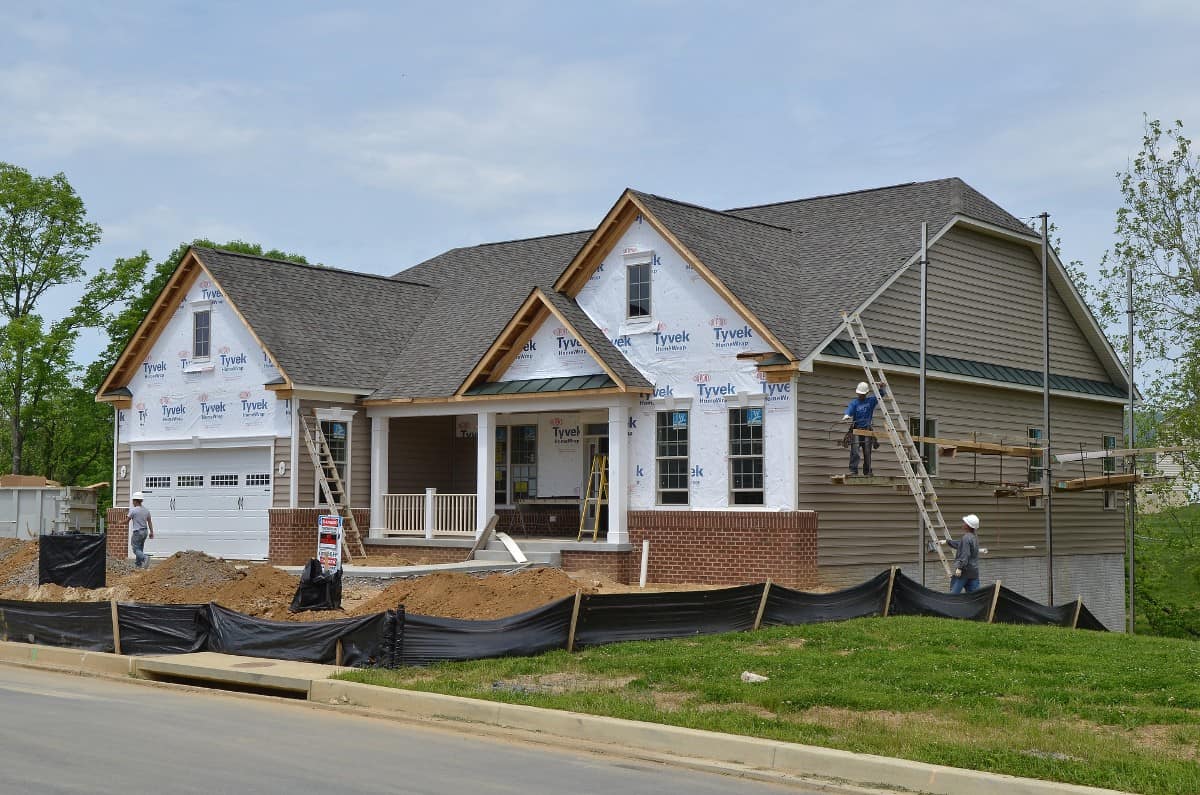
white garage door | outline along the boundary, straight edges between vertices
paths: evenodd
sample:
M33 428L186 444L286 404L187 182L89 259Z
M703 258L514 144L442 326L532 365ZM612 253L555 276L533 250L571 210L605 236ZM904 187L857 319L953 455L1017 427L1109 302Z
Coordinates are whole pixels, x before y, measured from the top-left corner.
M182 451L146 451L141 454L142 488L146 506L151 512L155 528L155 539L147 544L147 553L156 556L169 555L181 550L198 550L214 556L242 559L265 559L268 554L268 510L271 504L271 449L266 447L249 448L197 449Z

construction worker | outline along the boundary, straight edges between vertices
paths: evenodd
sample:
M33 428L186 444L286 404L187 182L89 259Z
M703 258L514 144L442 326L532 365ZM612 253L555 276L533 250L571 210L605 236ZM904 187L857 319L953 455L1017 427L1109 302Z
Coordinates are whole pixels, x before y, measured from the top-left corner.
M128 522L130 542L135 558L135 566L139 568L149 568L149 560L144 551L145 540L154 538L154 532L153 523L150 511L143 506L144 494L139 491L131 495L132 506L128 513Z
M938 543L945 544L956 550L955 567L950 590L951 594L958 594L964 590L969 593L979 589L979 555L980 551L976 534L981 522L976 514L970 514L962 517L962 537L957 541L951 539L948 528L945 532L946 538Z
M854 429L872 430L873 416L878 403L878 398L872 394L868 382L860 382L856 388L856 396L849 404L842 419L845 422L851 422L851 429L848 433L850 451L849 468L851 475L858 475L860 456L863 464L863 475L872 476L872 450L878 446L878 442L873 437L853 435ZM885 394L886 387L882 384L877 384L881 395Z

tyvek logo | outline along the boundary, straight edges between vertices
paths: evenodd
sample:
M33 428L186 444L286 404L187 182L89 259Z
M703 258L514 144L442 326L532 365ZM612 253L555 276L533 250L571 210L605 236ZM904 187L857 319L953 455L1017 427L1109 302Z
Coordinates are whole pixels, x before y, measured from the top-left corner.
M723 317L719 316L715 316L709 320L710 327L715 328L722 328L727 325L728 321Z
M690 470L690 477L693 483L697 485L701 482L704 477L704 471L702 466L698 465L693 465Z
M227 411L227 404L223 401L211 401L206 393L201 393L199 397L202 421L217 421L223 419Z
M265 417L269 409L269 401L265 398L257 400L251 400L251 393L248 391L241 391L239 395L242 418Z
M643 466L639 464L635 466L635 477L640 479L645 477L645 470Z
M180 369L185 370L188 366L190 362L190 352L186 350L180 350L177 354L177 358L180 363Z
M791 399L791 383L770 383L764 379L761 383L762 388L762 392L766 397L766 402L785 402Z
M248 356L243 352L233 353L228 346L222 346L219 350L218 354L221 370L225 373L239 373L244 371L248 363Z
M658 399L672 397L674 397L675 393L672 385L667 385L662 387L655 386L653 392L653 398Z
M204 280L199 283L200 295L202 300L214 301L222 301L223 295L209 280Z
M613 345L620 350L628 349L632 347L632 338L628 335L624 335L612 336L608 327L604 327L603 332L607 338L609 338Z
M162 415L162 420L164 424L177 424L183 421L186 414L186 406L181 403L173 405L172 401L170 397L165 396L160 399L160 404Z
M145 427L148 417L148 411L145 402L137 402L134 407L136 411L138 420L139 427Z
M717 351L747 349L754 338L753 330L747 325L732 329L725 328L723 318L713 318L722 321L721 325L713 325L712 329L714 336L712 342L713 348Z
M168 367L166 360L153 361L148 359L142 363L142 372L145 380L161 380L165 377Z
M712 385L706 381L697 383L697 392L700 404L705 405L712 405L723 403L727 397L730 397L736 394L736 386L729 382L719 385Z
M664 323L659 323L657 329L654 333L656 353L677 352L687 352L690 341L690 332L684 331L671 332Z
M553 334L556 339L556 355L561 358L572 358L581 356L587 354L581 342L574 337L569 330L563 327L559 327L553 330Z
M592 275L589 278L589 282L598 282L602 277L602 275L605 269L605 263L600 263L596 268Z
M262 351L262 366L272 370L277 369L275 364L271 357L265 348Z
M525 343L521 350L515 358L514 363L526 363L532 360L537 349L537 342L531 339Z

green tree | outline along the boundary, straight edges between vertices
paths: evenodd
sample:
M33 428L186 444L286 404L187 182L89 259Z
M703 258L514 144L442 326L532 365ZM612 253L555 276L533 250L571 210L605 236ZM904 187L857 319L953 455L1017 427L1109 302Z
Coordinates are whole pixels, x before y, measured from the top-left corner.
M40 430L45 402L52 393L70 384L73 368L71 359L79 333L84 329L102 326L109 308L127 299L143 276L142 262L124 259L88 278L84 263L89 252L100 239L100 226L88 220L83 202L62 173L49 177L35 177L23 168L0 162L0 323L0 412L8 422L8 449L13 473L26 473L25 443ZM53 289L84 282L82 298L64 317L47 323L39 311L41 303Z

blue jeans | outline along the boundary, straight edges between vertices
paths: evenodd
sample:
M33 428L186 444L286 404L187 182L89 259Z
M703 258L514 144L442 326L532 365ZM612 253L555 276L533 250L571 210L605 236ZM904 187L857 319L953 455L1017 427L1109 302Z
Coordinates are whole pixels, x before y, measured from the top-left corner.
M958 594L963 592L964 588L966 592L971 593L977 591L980 587L980 582L978 578L966 579L962 577L952 577L950 594Z
M148 536L148 530L132 530L130 537L131 546L135 557L135 565L141 567L148 564L148 557L144 551L144 546Z
M874 439L866 436L854 436L850 446L849 468L851 473L858 474L860 457L863 464L863 475L872 475L872 456Z

